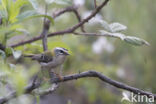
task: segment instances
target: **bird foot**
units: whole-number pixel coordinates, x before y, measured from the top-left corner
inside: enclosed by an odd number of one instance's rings
[[[53,72],[52,72],[54,76],[53,78],[59,78],[62,82],[63,78],[60,74]]]
[[[63,77],[59,74],[56,73],[56,76],[62,81],[63,81]]]

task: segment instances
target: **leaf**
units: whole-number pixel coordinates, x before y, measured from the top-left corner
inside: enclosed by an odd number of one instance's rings
[[[2,33],[0,30],[1,35],[0,33],[0,43],[3,43],[1,44],[6,45],[6,41],[7,41],[5,33],[5,29],[4,32],[2,29]]]
[[[8,10],[8,14],[9,18],[8,16],[10,22],[12,23],[16,22],[17,19],[16,18],[19,14],[21,8],[26,4],[27,4],[27,1],[25,0],[17,0],[15,1],[9,0],[9,4],[8,7],[9,5]]]
[[[29,1],[35,10],[37,10],[39,6],[38,2],[36,1],[38,0],[29,0]]]
[[[6,55],[4,51],[0,50],[0,57],[1,55],[4,60],[6,57]]]
[[[45,0],[47,4],[51,4],[52,3],[56,1],[54,0]]]
[[[124,34],[120,33],[114,33],[108,32],[104,30],[99,30],[99,31],[103,37],[104,36],[113,37],[118,38],[130,44],[135,45],[141,46],[142,45],[149,45],[147,46],[151,45],[146,41],[142,39],[136,37],[130,36],[125,36]]]
[[[17,17],[17,18],[19,21],[17,23],[30,19],[35,18],[41,17],[45,17],[49,19],[53,25],[54,23],[54,21],[52,17],[50,16],[37,13],[35,10],[30,10],[25,12],[24,12]]]
[[[61,5],[71,5],[72,4],[72,0],[54,0],[55,3]]]
[[[124,40],[125,36],[124,34],[120,33],[114,33],[108,32],[104,30],[99,30],[101,34],[101,35],[106,36],[118,38],[122,40]]]
[[[22,28],[22,25],[18,24],[14,24],[10,25],[6,28],[8,28],[8,31],[13,31],[19,28]]]
[[[119,32],[127,29],[128,28],[124,25],[119,23],[111,23],[109,26],[111,30],[111,32]]]
[[[7,12],[2,6],[1,4],[0,6],[0,13],[1,17],[3,20],[3,22],[6,22],[8,16]]]
[[[18,16],[17,17],[18,20],[20,21],[25,19],[29,17],[37,14],[38,13],[34,10],[30,10],[26,11],[22,13]]]
[[[135,37],[130,36],[126,36],[124,39],[125,42],[135,45],[139,46],[144,45],[149,45],[147,46],[151,45],[146,41],[142,39]]]
[[[24,48],[23,46],[17,47],[16,46],[16,50],[22,50],[23,54],[33,54],[31,53],[37,54],[42,52],[42,47],[41,43],[37,42],[35,42],[33,43],[24,45]]]
[[[99,21],[103,28],[107,31],[111,31],[111,30],[108,23],[106,21],[102,20]]]
[[[36,103],[39,104],[40,104],[40,96],[38,95],[34,96],[36,97]]]
[[[6,46],[5,51],[7,57],[11,55],[12,55],[12,48],[11,47],[7,47]]]
[[[42,15],[38,14],[40,15],[36,15],[29,17],[32,18],[44,17],[48,18],[53,25],[54,23],[54,21],[52,17],[47,15],[44,15],[40,14]]]
[[[25,86],[26,86],[28,81],[27,74],[24,70],[20,70],[24,68],[19,66],[17,67],[16,65],[16,72],[13,72],[10,76],[11,79],[10,79],[14,85],[16,89],[18,95],[22,94],[24,91]]]
[[[19,59],[21,57],[22,53],[22,51],[18,51],[20,50],[16,51],[12,49],[13,56],[15,59]]]
[[[26,35],[30,35],[30,32],[25,29],[21,28],[19,28],[15,30],[16,32],[23,33]]]
[[[1,0],[1,3],[4,9],[7,10],[7,6],[8,2],[7,4],[8,0]]]
[[[110,24],[103,20],[100,20],[100,23],[105,30],[113,33],[122,31],[127,29],[128,28],[124,25],[116,22],[114,23],[112,23]]]

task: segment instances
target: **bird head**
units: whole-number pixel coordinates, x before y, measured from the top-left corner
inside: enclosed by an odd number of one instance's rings
[[[55,47],[53,51],[55,56],[65,56],[69,55],[69,53],[67,49],[60,47]]]

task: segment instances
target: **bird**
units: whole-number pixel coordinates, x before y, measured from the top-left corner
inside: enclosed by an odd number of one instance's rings
[[[34,60],[38,61],[41,66],[41,71],[44,72],[44,70],[48,70],[48,74],[49,73],[53,72],[56,68],[62,65],[63,65],[63,64],[66,59],[68,55],[70,55],[67,49],[60,47],[56,47],[50,51],[46,51],[42,53],[33,55],[24,55],[24,57],[28,57],[32,59],[33,60]],[[58,73],[54,73],[61,79],[63,78],[60,76],[61,70],[59,74]]]

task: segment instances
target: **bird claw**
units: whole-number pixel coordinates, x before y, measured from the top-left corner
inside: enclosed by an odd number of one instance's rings
[[[62,81],[63,81],[63,77],[59,74],[56,73],[56,76]]]
[[[53,77],[53,79],[56,78],[60,78],[58,79],[62,81],[63,79],[63,78],[60,74],[53,72],[52,71],[53,75],[52,79]]]

